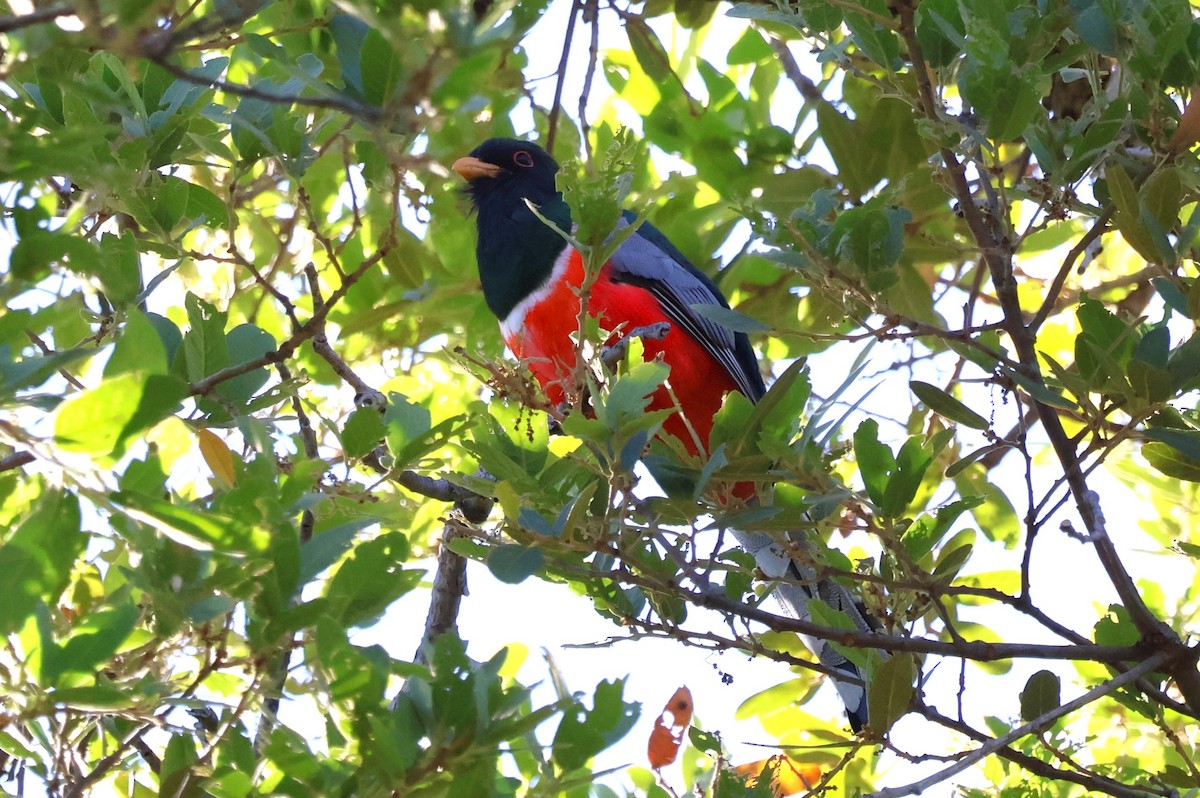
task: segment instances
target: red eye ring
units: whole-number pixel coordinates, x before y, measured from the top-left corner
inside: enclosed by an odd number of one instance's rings
[[[531,168],[535,164],[532,156],[528,151],[522,150],[517,152],[513,156],[513,162],[517,165],[524,168]]]

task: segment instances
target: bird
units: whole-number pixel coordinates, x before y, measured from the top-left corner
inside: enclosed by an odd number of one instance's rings
[[[477,235],[476,256],[484,300],[499,322],[502,337],[510,352],[528,367],[552,403],[563,403],[573,379],[580,304],[579,288],[584,278],[584,258],[558,231],[572,231],[571,210],[556,187],[557,161],[533,141],[492,137],[452,163],[452,170],[462,177],[475,212]],[[587,309],[603,329],[618,331],[609,345],[625,334],[667,324],[665,335],[644,338],[644,359],[659,359],[670,367],[668,383],[652,394],[647,410],[674,410],[663,423],[660,436],[677,438],[691,455],[705,455],[715,416],[729,391],[738,391],[755,403],[767,392],[750,339],[693,310],[696,305],[730,306],[718,287],[649,222],[644,222],[612,253],[591,286]],[[809,621],[808,599],[815,596],[848,615],[859,629],[870,632],[875,626],[860,602],[840,583],[818,576],[810,565],[790,555],[807,544],[799,534],[786,542],[759,533],[734,531],[734,536],[768,578],[779,580],[774,592],[790,616]],[[857,732],[868,722],[865,689],[857,667],[825,641],[811,640],[810,645],[827,668],[848,678],[834,678],[852,729]],[[633,216],[626,211],[621,224],[630,225]]]

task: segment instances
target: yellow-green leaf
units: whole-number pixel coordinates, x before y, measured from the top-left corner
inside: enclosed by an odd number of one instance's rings
[[[868,687],[868,715],[872,729],[879,734],[885,734],[899,718],[908,712],[913,694],[914,662],[911,653],[899,653],[884,661],[876,670]]]

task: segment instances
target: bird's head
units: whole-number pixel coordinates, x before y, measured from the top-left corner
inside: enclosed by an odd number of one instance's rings
[[[478,235],[476,253],[484,296],[490,309],[501,319],[505,319],[514,306],[544,283],[551,273],[556,259],[566,246],[563,237],[537,215],[552,222],[560,231],[572,230],[571,211],[554,185],[559,166],[546,151],[534,144],[514,139],[495,138],[483,142],[468,155],[455,161],[451,167],[467,182],[466,190],[477,211],[476,223]],[[538,215],[530,209],[529,204],[538,207]]]
[[[560,167],[549,154],[536,144],[515,139],[493,138],[476,147],[470,154],[455,161],[452,167],[468,184],[467,190],[475,206],[482,211],[490,205],[507,206],[522,204],[525,198],[539,207],[560,198],[555,185],[555,175]]]

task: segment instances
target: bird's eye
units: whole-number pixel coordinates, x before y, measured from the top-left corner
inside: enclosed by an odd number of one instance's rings
[[[533,158],[528,151],[521,150],[515,153],[513,157],[513,162],[520,167],[529,168],[533,167],[534,163]]]

